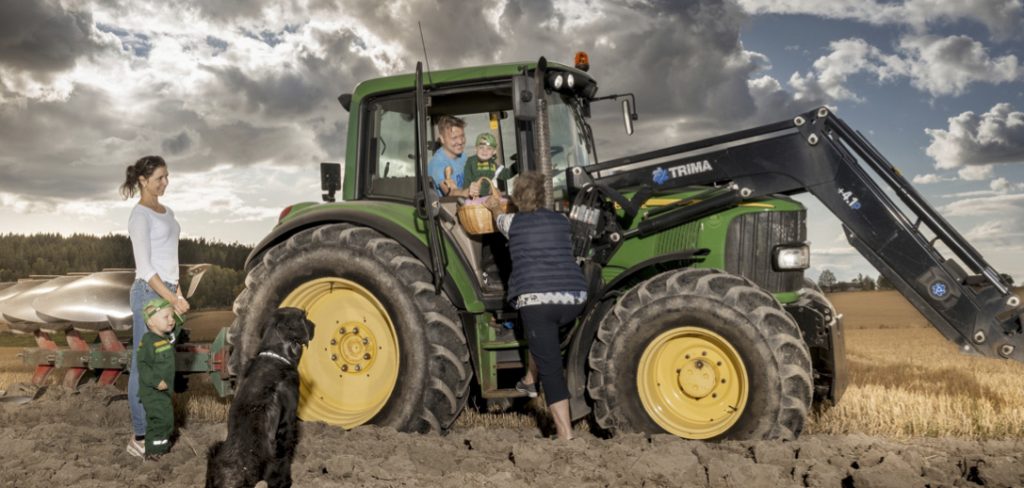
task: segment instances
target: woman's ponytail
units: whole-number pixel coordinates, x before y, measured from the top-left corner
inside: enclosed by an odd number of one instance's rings
[[[165,167],[166,163],[161,156],[144,156],[131,165],[128,165],[125,172],[125,180],[119,188],[120,193],[124,199],[132,198],[139,189],[139,177],[149,178],[158,167]]]

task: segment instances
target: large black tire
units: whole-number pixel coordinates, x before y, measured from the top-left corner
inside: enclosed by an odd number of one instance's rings
[[[395,386],[389,390],[385,387],[379,411],[368,409],[365,420],[359,419],[349,424],[369,423],[394,427],[399,431],[445,433],[463,409],[467,400],[472,371],[467,344],[454,307],[444,295],[435,294],[428,269],[397,242],[371,229],[343,223],[326,225],[301,231],[263,254],[246,278],[246,287],[234,303],[235,320],[231,327],[229,341],[232,345],[231,367],[241,380],[245,365],[255,354],[262,332],[262,318],[284,302],[293,303],[295,293],[325,280],[346,283],[368,295],[370,300],[379,302],[382,317],[388,320],[394,346],[393,370],[389,374]],[[332,304],[327,321],[320,306],[316,333],[302,361],[321,361],[318,367],[332,367],[336,355],[326,359],[318,357],[328,350],[322,333],[334,340],[339,324],[358,323],[360,314]],[[341,389],[342,382],[325,381],[319,374],[320,391]],[[331,372],[339,377],[354,372],[350,368]],[[312,418],[353,428],[330,418]],[[310,311],[322,304],[307,300]],[[368,365],[364,376],[370,377]],[[388,341],[378,338],[382,345]]]
[[[686,269],[662,273],[643,282],[622,296],[602,322],[589,355],[588,393],[593,401],[596,423],[614,434],[619,431],[666,432],[694,439],[795,439],[803,430],[812,399],[811,361],[797,325],[772,296],[744,278],[711,269]],[[678,333],[685,340],[691,340],[691,336],[720,345],[723,351],[733,351],[733,361],[725,360],[726,366],[735,365],[733,376],[719,365],[701,372],[712,371],[713,388],[694,398],[682,386],[685,382],[679,372],[690,369],[701,353],[697,348],[695,358],[666,356],[662,363],[652,363],[650,359],[663,339]],[[691,416],[691,411],[680,411],[704,401],[719,402],[731,393],[717,379],[727,377],[737,378],[736,384],[746,383],[745,401],[737,394],[735,407],[710,424],[703,430],[699,419],[692,430],[664,420],[665,414],[652,415],[651,411],[676,409],[670,415]],[[655,380],[658,388],[668,385],[681,400],[658,403],[660,397],[640,390],[641,384],[652,385]],[[649,364],[672,364],[673,371],[664,368],[651,370]],[[644,371],[652,371],[657,380],[640,377]],[[645,406],[645,402],[657,404],[653,410]],[[661,380],[678,378],[679,384]],[[676,349],[677,356],[683,356],[683,349]]]

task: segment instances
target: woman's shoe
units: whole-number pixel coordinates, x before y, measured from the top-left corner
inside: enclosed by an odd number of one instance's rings
[[[515,390],[522,393],[526,394],[530,398],[536,398],[538,394],[536,383],[528,384],[524,383],[522,380],[518,380],[515,386]]]

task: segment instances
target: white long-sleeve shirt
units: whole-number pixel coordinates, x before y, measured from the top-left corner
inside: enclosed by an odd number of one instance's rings
[[[136,278],[148,282],[153,275],[159,275],[160,280],[174,284],[179,282],[178,251],[178,243],[180,232],[180,226],[176,220],[173,211],[165,205],[165,212],[161,214],[147,207],[137,204],[132,210],[128,225],[128,232],[132,244],[136,270]]]

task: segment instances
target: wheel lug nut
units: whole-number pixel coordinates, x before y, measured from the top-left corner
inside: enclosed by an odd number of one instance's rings
[[[331,339],[330,342],[331,345],[336,345],[337,343],[336,339]]]
[[[341,327],[339,330],[339,333],[340,335],[344,335],[346,333],[346,329],[345,327]]]
[[[367,360],[371,359],[371,355],[369,353],[365,353],[363,356],[363,359]]]
[[[722,362],[720,361],[719,361],[715,364],[718,366],[722,366]]]
[[[331,354],[331,361],[336,361],[337,359],[337,355],[335,354]]]
[[[358,372],[362,370],[361,365],[357,364],[356,366],[355,364],[355,371]]]
[[[359,328],[357,327],[353,327],[352,332],[352,334],[359,334]]]
[[[368,345],[369,341],[368,338],[363,338],[362,340],[362,344],[367,345]]]
[[[695,367],[698,369],[699,369],[703,368],[704,364],[701,360],[697,360],[695,363]]]
[[[343,365],[342,364],[341,369],[343,372],[347,372],[348,370],[348,365]]]

